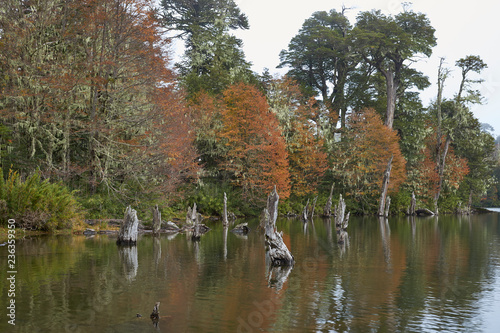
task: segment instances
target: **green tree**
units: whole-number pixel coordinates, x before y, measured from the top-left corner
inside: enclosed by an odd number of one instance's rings
[[[153,3],[147,0],[94,0],[76,1],[46,0],[34,2],[9,1],[0,12],[2,39],[0,45],[2,61],[3,92],[0,98],[5,126],[12,129],[14,151],[11,155],[14,166],[27,174],[39,166],[44,176],[61,176],[75,187],[81,186],[82,193],[112,193],[125,200],[140,200],[134,188],[154,188],[156,184],[176,183],[181,169],[186,176],[186,166],[191,167],[190,163],[175,163],[185,157],[194,158],[184,139],[190,136],[188,113],[180,102],[184,98],[176,92],[175,77],[169,68],[167,48],[169,41],[161,31],[153,10]]]
[[[299,32],[290,42],[287,50],[282,50],[280,54],[281,63],[278,67],[290,66],[289,75],[304,85],[308,90],[320,95],[330,112],[330,118],[335,124],[340,117],[342,127],[345,127],[346,115],[349,105],[348,86],[356,82],[350,79],[351,74],[361,59],[353,50],[352,43],[352,27],[344,13],[345,8],[340,13],[333,9],[329,12],[323,11],[316,12],[304,22]]]
[[[353,30],[355,46],[365,61],[378,70],[385,77],[387,103],[386,108],[385,125],[392,129],[394,121],[397,101],[403,91],[404,74],[415,60],[417,56],[423,55],[429,57],[432,52],[432,47],[436,45],[435,31],[432,27],[427,17],[423,14],[405,10],[393,17],[382,14],[380,10],[374,10],[369,12],[363,12],[358,15],[356,25]]]
[[[229,33],[232,29],[249,29],[248,19],[239,9],[233,0],[162,0],[161,4],[163,9],[161,14],[163,24],[168,29],[176,32],[176,36],[185,40],[185,51],[184,58],[178,65],[184,84],[190,96],[201,90],[217,94],[221,93],[225,88],[234,83],[241,80],[250,81],[254,79],[248,62],[244,58],[244,54],[241,49],[242,41]]]

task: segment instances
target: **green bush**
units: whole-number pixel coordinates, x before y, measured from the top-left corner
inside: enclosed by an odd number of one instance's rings
[[[10,170],[7,179],[4,179],[2,169],[0,168],[1,177],[0,178],[0,223],[6,226],[8,219],[15,219],[18,226],[24,228],[36,230],[51,231],[58,229],[72,228],[74,222],[81,221],[82,217],[80,208],[72,192],[60,182],[56,183],[50,183],[49,180],[42,180],[38,171],[36,172],[23,181],[18,173]]]

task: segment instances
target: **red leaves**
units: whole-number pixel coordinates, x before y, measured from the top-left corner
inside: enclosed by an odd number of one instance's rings
[[[222,117],[223,127],[218,137],[229,148],[224,166],[225,169],[233,174],[233,184],[242,188],[246,196],[258,196],[263,197],[276,185],[282,198],[287,198],[290,194],[290,187],[287,154],[284,140],[279,129],[278,122],[274,114],[269,112],[269,107],[265,98],[257,88],[242,83],[238,83],[228,88],[223,95],[223,102]]]
[[[342,139],[342,147],[334,161],[334,172],[345,180],[344,184],[348,193],[357,197],[365,195],[377,196],[380,192],[384,172],[387,166],[387,161],[393,156],[392,168],[390,180],[389,191],[396,191],[406,178],[406,162],[399,147],[399,138],[395,130],[390,129],[382,123],[380,116],[372,109],[365,109],[352,115],[348,122],[348,131]]]

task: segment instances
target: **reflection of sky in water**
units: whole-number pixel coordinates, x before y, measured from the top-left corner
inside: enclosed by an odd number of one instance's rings
[[[490,286],[480,302],[482,317],[483,317],[482,324],[482,332],[495,332],[495,333],[500,331],[500,262],[497,257],[497,266],[494,281]]]

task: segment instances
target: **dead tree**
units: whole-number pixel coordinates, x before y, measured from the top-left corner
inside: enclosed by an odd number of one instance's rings
[[[228,218],[227,205],[227,197],[225,192],[224,191],[223,208],[223,214],[222,219],[223,217],[223,225],[226,226],[229,224]]]
[[[138,233],[138,226],[139,222],[137,216],[137,211],[128,206],[125,213],[124,219],[119,231],[117,242],[118,245],[135,245],[137,241]]]
[[[384,216],[384,209],[389,185],[391,169],[392,169],[392,165],[393,155],[392,155],[388,162],[386,170],[384,173],[381,194],[378,211],[378,216]]]
[[[189,225],[194,225],[197,220],[199,219],[197,211],[196,203],[194,203],[193,208],[189,207],[186,215],[186,224]]]
[[[306,204],[304,208],[302,213],[301,218],[303,222],[307,222],[308,221],[309,211],[309,199],[308,199]]]
[[[160,302],[156,302],[154,306],[153,310],[150,316],[150,317],[152,321],[154,326],[157,327],[159,320],[159,310]]]
[[[386,201],[386,205],[384,215],[385,219],[386,218],[389,216],[390,210],[391,199],[390,196],[387,196]]]
[[[264,213],[265,223],[265,238],[267,253],[269,255],[272,266],[288,266],[294,264],[294,258],[283,241],[282,232],[278,233],[276,229],[276,222],[278,215],[278,208],[279,196],[275,188],[268,197],[267,204],[267,212]]]
[[[345,215],[346,210],[346,206],[345,202],[340,194],[339,202],[335,208],[335,224],[337,232],[337,239],[339,244],[344,244],[348,236],[346,230],[348,226],[350,216],[350,212]]]
[[[155,205],[154,209],[153,210],[153,224],[152,229],[153,235],[157,235],[160,233],[161,223],[162,223],[161,218],[161,213],[159,210],[158,205]]]
[[[331,216],[332,200],[333,192],[334,188],[334,184],[332,184],[332,185],[329,197],[326,204],[324,208],[323,215],[323,217],[329,217]]]
[[[408,215],[412,216],[416,215],[416,198],[414,192],[412,192],[412,196],[408,213]]]
[[[314,218],[315,208],[318,197],[317,195],[313,200],[313,203],[310,215],[310,219],[312,220]]]

